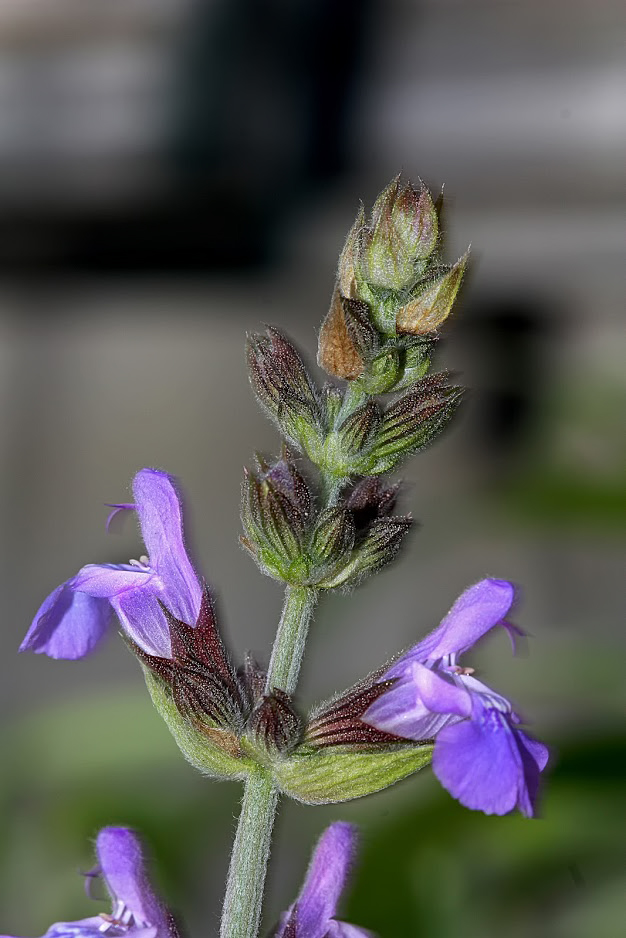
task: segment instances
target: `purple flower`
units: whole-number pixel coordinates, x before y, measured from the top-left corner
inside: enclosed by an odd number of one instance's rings
[[[92,564],[85,566],[72,578],[53,591],[41,605],[20,648],[46,654],[54,658],[78,659],[91,652],[104,633],[114,612],[118,617],[124,630],[133,641],[148,654],[164,657],[171,657],[170,629],[160,603],[166,606],[173,616],[194,626],[200,610],[202,587],[185,550],[181,500],[171,476],[158,470],[141,469],[133,480],[134,505],[113,506],[116,510],[134,508],[137,512],[148,556],[123,564]]]
[[[132,831],[125,828],[108,827],[101,830],[96,841],[96,850],[98,861],[98,873],[103,879],[111,896],[112,912],[75,921],[52,924],[43,938],[96,938],[100,936],[127,936],[131,938],[178,938],[178,932],[172,916],[155,893],[148,879],[140,841]]]
[[[356,832],[352,825],[342,822],[335,822],[329,826],[320,839],[314,852],[303,887],[296,901],[284,915],[274,938],[368,938],[371,933],[352,925],[338,921],[334,917],[337,905],[345,885],[355,852]]]
[[[526,816],[533,816],[540,774],[547,762],[548,750],[519,729],[520,719],[507,700],[473,677],[472,669],[459,667],[458,656],[494,627],[501,624],[514,636],[517,628],[504,621],[514,601],[514,586],[507,581],[485,579],[471,587],[460,596],[438,628],[397,660],[378,680],[396,679],[391,687],[370,706],[363,716],[365,722],[381,730],[409,739],[422,740],[434,737],[433,769],[441,784],[466,807],[501,816],[518,807]]]

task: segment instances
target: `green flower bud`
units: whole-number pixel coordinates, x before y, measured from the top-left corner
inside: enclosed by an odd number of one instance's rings
[[[340,587],[350,587],[358,584],[361,580],[380,569],[394,558],[411,526],[413,520],[409,517],[384,517],[375,519],[369,526],[364,537],[352,552],[350,560],[339,572],[320,581],[317,585],[321,588],[328,589]]]
[[[386,393],[394,387],[400,374],[400,361],[398,349],[393,346],[386,345],[372,361],[367,372],[362,378],[360,382],[365,391],[373,395]]]
[[[345,561],[354,544],[355,534],[355,527],[351,512],[345,508],[337,506],[325,510],[321,513],[312,537],[310,552],[313,559],[318,565],[331,565],[334,569],[339,564]]]
[[[399,176],[395,178],[377,198],[369,224],[363,227],[359,236],[355,270],[357,282],[361,279],[371,286],[398,291],[411,288],[436,246],[438,231],[437,215],[431,198],[424,186],[418,191],[409,183],[401,189]]]
[[[431,443],[449,422],[464,393],[461,388],[447,386],[448,374],[442,373],[422,379],[406,394],[397,399],[384,413],[379,430],[364,462],[364,473],[375,475],[390,471],[407,456]]]
[[[397,311],[396,324],[398,332],[419,335],[433,332],[443,323],[450,313],[461,283],[467,263],[468,252],[454,266],[445,270],[434,279],[426,284],[421,284],[418,293]]]
[[[245,469],[242,496],[242,519],[245,535],[241,540],[242,545],[250,552],[264,573],[280,580],[289,580],[293,573],[293,565],[299,566],[310,518],[311,506],[310,494],[306,483],[291,461],[286,449],[281,459],[270,467],[258,458],[258,463],[261,473],[257,475]]]
[[[416,260],[425,260],[432,254],[437,243],[438,233],[438,221],[437,212],[429,191],[423,185],[418,192],[409,182],[398,195],[393,205],[391,214],[393,223],[401,238],[406,250],[410,252]]]
[[[360,453],[374,436],[381,422],[381,411],[375,400],[369,400],[343,421],[337,431],[337,445],[339,450],[348,456]]]
[[[319,446],[322,434],[322,413],[317,391],[300,356],[293,345],[275,329],[269,327],[266,336],[255,334],[248,337],[247,354],[250,382],[259,401],[268,414],[277,424],[282,433],[298,448],[309,452]]]
[[[411,387],[426,375],[431,364],[430,357],[437,338],[431,335],[427,337],[406,335],[402,340],[401,376],[394,389],[399,391]]]

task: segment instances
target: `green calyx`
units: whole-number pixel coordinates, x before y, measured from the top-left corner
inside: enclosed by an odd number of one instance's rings
[[[243,752],[236,735],[232,732],[205,724],[200,721],[193,721],[180,713],[166,684],[142,664],[146,684],[155,708],[164,720],[185,758],[204,775],[218,779],[243,780],[255,769],[255,762]]]
[[[421,769],[432,760],[433,744],[405,743],[377,749],[366,750],[350,749],[347,745],[314,750],[301,747],[288,758],[273,765],[273,772],[277,785],[283,793],[299,801],[309,804],[335,803],[362,797],[384,789]]]

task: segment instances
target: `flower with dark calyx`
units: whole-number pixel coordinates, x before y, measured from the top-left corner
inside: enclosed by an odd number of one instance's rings
[[[361,719],[373,727],[412,740],[435,739],[433,770],[442,785],[465,806],[492,814],[505,814],[517,808],[527,816],[533,816],[541,771],[547,763],[548,751],[544,745],[528,737],[519,727],[520,719],[508,701],[472,676],[472,669],[460,667],[457,658],[494,627],[503,626],[513,637],[518,630],[505,620],[514,600],[514,586],[506,580],[484,579],[464,592],[438,627],[420,643],[404,654],[380,675],[380,680],[392,682],[364,713]]]
[[[133,480],[134,504],[148,556],[126,564],[91,564],[84,567],[73,577],[50,594],[42,604],[20,648],[46,654],[54,658],[78,659],[93,651],[115,612],[127,637],[148,654],[169,658],[171,651],[170,630],[164,606],[173,617],[187,623],[195,623],[200,610],[202,587],[184,546],[182,504],[173,477],[155,469],[141,469]]]
[[[252,705],[245,682],[238,677],[227,655],[217,626],[214,606],[209,591],[205,586],[198,618],[193,626],[178,620],[163,606],[170,632],[171,655],[167,657],[151,656],[129,639],[129,645],[144,666],[166,684],[179,713],[214,742],[219,742],[234,755],[238,750],[237,738],[243,731],[246,717]],[[230,741],[224,737],[228,733]]]
[[[108,827],[100,831],[96,840],[96,851],[98,862],[97,873],[103,880],[111,897],[112,909],[110,914],[105,913],[74,921],[56,923],[49,928],[43,938],[96,938],[103,935],[113,938],[124,936],[131,938],[178,938],[179,934],[173,917],[154,891],[148,877],[140,840],[134,832],[126,828]]]
[[[283,916],[281,923],[274,934],[274,938],[371,938],[371,933],[353,925],[335,919],[336,909],[347,880],[353,862],[356,845],[356,832],[353,826],[344,822],[335,822],[328,827],[318,842],[311,861],[304,884],[296,901]]]

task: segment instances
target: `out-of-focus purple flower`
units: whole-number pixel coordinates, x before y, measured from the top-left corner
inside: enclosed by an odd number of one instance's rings
[[[96,841],[96,850],[98,861],[98,872],[102,877],[110,895],[112,904],[111,914],[102,914],[71,922],[62,922],[51,925],[43,938],[96,938],[103,935],[113,938],[124,936],[131,938],[178,938],[178,932],[173,917],[154,891],[148,878],[140,841],[134,832],[126,828],[108,827],[101,830]]]
[[[133,641],[148,654],[164,657],[171,657],[170,629],[160,602],[179,620],[195,626],[200,609],[202,587],[187,554],[184,543],[181,499],[171,476],[158,470],[141,469],[133,480],[134,505],[116,506],[125,509],[134,508],[138,515],[142,534],[148,555],[127,564],[91,564],[83,567],[76,575],[53,591],[41,605],[20,648],[46,654],[54,658],[78,659],[91,652],[104,633],[114,612],[118,617],[124,630]]]
[[[392,686],[373,703],[362,717],[363,721],[381,730],[414,740],[435,739],[433,769],[441,784],[466,807],[500,815],[518,808],[527,816],[533,816],[540,774],[547,762],[548,750],[519,729],[520,719],[507,700],[471,676],[472,669],[459,667],[457,658],[496,625],[505,627],[513,638],[517,628],[504,620],[514,601],[514,586],[506,581],[485,578],[462,594],[436,630],[402,656],[380,677],[381,681],[394,679]]]
[[[274,938],[371,938],[371,933],[352,925],[336,920],[334,916],[342,892],[345,886],[355,852],[356,832],[353,826],[344,822],[335,822],[329,826],[320,839],[314,852],[303,887],[296,901],[284,915]]]

